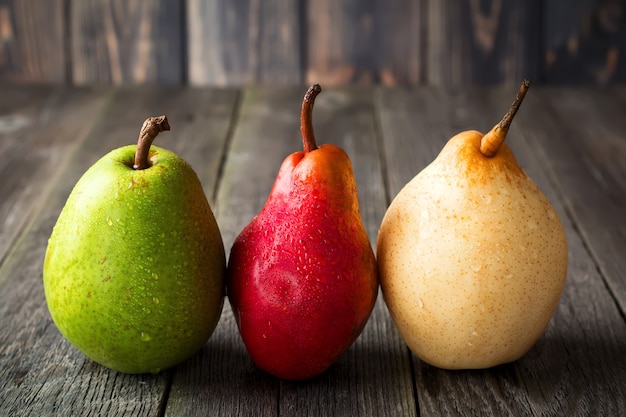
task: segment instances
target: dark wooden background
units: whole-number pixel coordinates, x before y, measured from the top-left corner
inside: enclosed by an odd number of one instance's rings
[[[0,81],[82,84],[129,84],[158,83],[204,85],[243,85],[255,83],[291,84],[317,82],[328,85],[355,83],[391,85],[429,85],[452,86],[464,83],[517,85],[524,76],[541,83],[592,84],[620,83],[626,81],[626,0],[184,0],[0,0]]]

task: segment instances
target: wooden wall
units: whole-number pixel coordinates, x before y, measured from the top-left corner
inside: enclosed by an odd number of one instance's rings
[[[386,85],[458,85],[462,83],[500,84],[518,84],[522,77],[549,83],[617,83],[626,80],[626,0],[185,0],[0,0],[0,80],[73,84],[112,83],[179,83],[197,85],[242,85],[252,83],[378,83]]]

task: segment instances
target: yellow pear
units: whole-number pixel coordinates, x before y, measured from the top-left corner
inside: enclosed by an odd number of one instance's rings
[[[486,136],[476,131],[462,132],[450,139],[436,159],[408,183],[393,200],[382,221],[377,242],[377,250],[382,292],[392,318],[404,340],[417,357],[434,366],[447,369],[467,369],[486,368],[514,361],[525,355],[543,333],[558,304],[567,274],[568,252],[566,237],[560,219],[549,201],[519,165],[510,149],[503,143],[510,124],[529,87],[529,82],[525,80],[507,115]]]

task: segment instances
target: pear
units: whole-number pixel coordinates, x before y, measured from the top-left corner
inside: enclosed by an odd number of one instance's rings
[[[485,368],[514,361],[525,355],[543,333],[558,304],[567,274],[568,252],[566,237],[560,220],[550,202],[523,170],[504,141],[511,122],[529,87],[529,82],[525,80],[509,112],[490,132],[484,135],[476,131],[464,131],[450,139],[435,160],[403,187],[386,211],[379,230],[377,252],[382,293],[391,316],[405,342],[417,357],[434,366],[449,369]]]
[[[314,101],[321,88],[317,84],[310,87],[304,97],[301,115],[301,131],[304,150],[290,155],[283,161],[270,194],[263,208],[236,238],[230,253],[227,277],[227,292],[243,342],[252,359],[258,367],[279,378],[289,380],[309,379],[326,371],[360,334],[372,311],[378,290],[377,267],[374,254],[359,213],[357,189],[349,157],[340,147],[330,144],[316,145],[311,119]]]
[[[114,370],[126,373],[154,373],[173,366],[194,354],[207,342],[219,319],[225,294],[225,253],[220,232],[197,175],[183,159],[170,151],[150,145],[158,133],[169,128],[167,117],[161,116],[147,119],[141,130],[138,143],[113,150],[88,169],[76,184],[60,214],[49,239],[43,267],[43,281],[46,300],[52,319],[64,337],[92,360]]]

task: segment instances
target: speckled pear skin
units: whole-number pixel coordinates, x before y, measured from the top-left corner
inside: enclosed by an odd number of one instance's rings
[[[225,254],[220,232],[196,174],[185,161],[170,151],[154,146],[149,150],[152,166],[143,170],[132,169],[136,144],[111,151],[90,168],[78,182],[68,198],[50,237],[44,263],[43,278],[46,299],[52,318],[62,334],[88,357],[105,366],[126,373],[155,373],[183,361],[199,350],[211,335],[219,319],[224,299]]]
[[[328,369],[352,344],[361,333],[373,309],[379,286],[375,256],[360,216],[356,184],[351,163],[346,153],[336,145],[326,144],[308,153],[298,152],[289,155],[283,163],[264,207],[236,238],[230,253],[227,278],[228,294],[243,341],[253,361],[262,369],[279,378],[287,380],[303,380],[313,378]]]
[[[303,151],[293,153],[285,158],[269,195],[262,209],[235,239],[230,253],[227,275],[227,293],[242,339],[251,358],[258,367],[280,379],[301,380],[313,378],[324,372],[348,349],[361,333],[374,307],[379,285],[375,255],[360,215],[358,194],[351,162],[346,152],[336,145],[328,144],[317,146],[312,123],[313,105],[316,97],[322,90],[318,83],[309,87],[304,97],[301,112],[301,128]]]
[[[543,333],[557,306],[567,275],[568,251],[564,229],[552,205],[519,165],[510,149],[504,143],[495,157],[485,157],[479,150],[482,134],[476,131],[467,131],[453,137],[435,160],[408,183],[394,199],[382,221],[377,242],[377,251],[382,293],[392,317],[402,337],[413,352],[424,361],[439,368],[454,369],[486,368],[514,361],[525,355]]]

